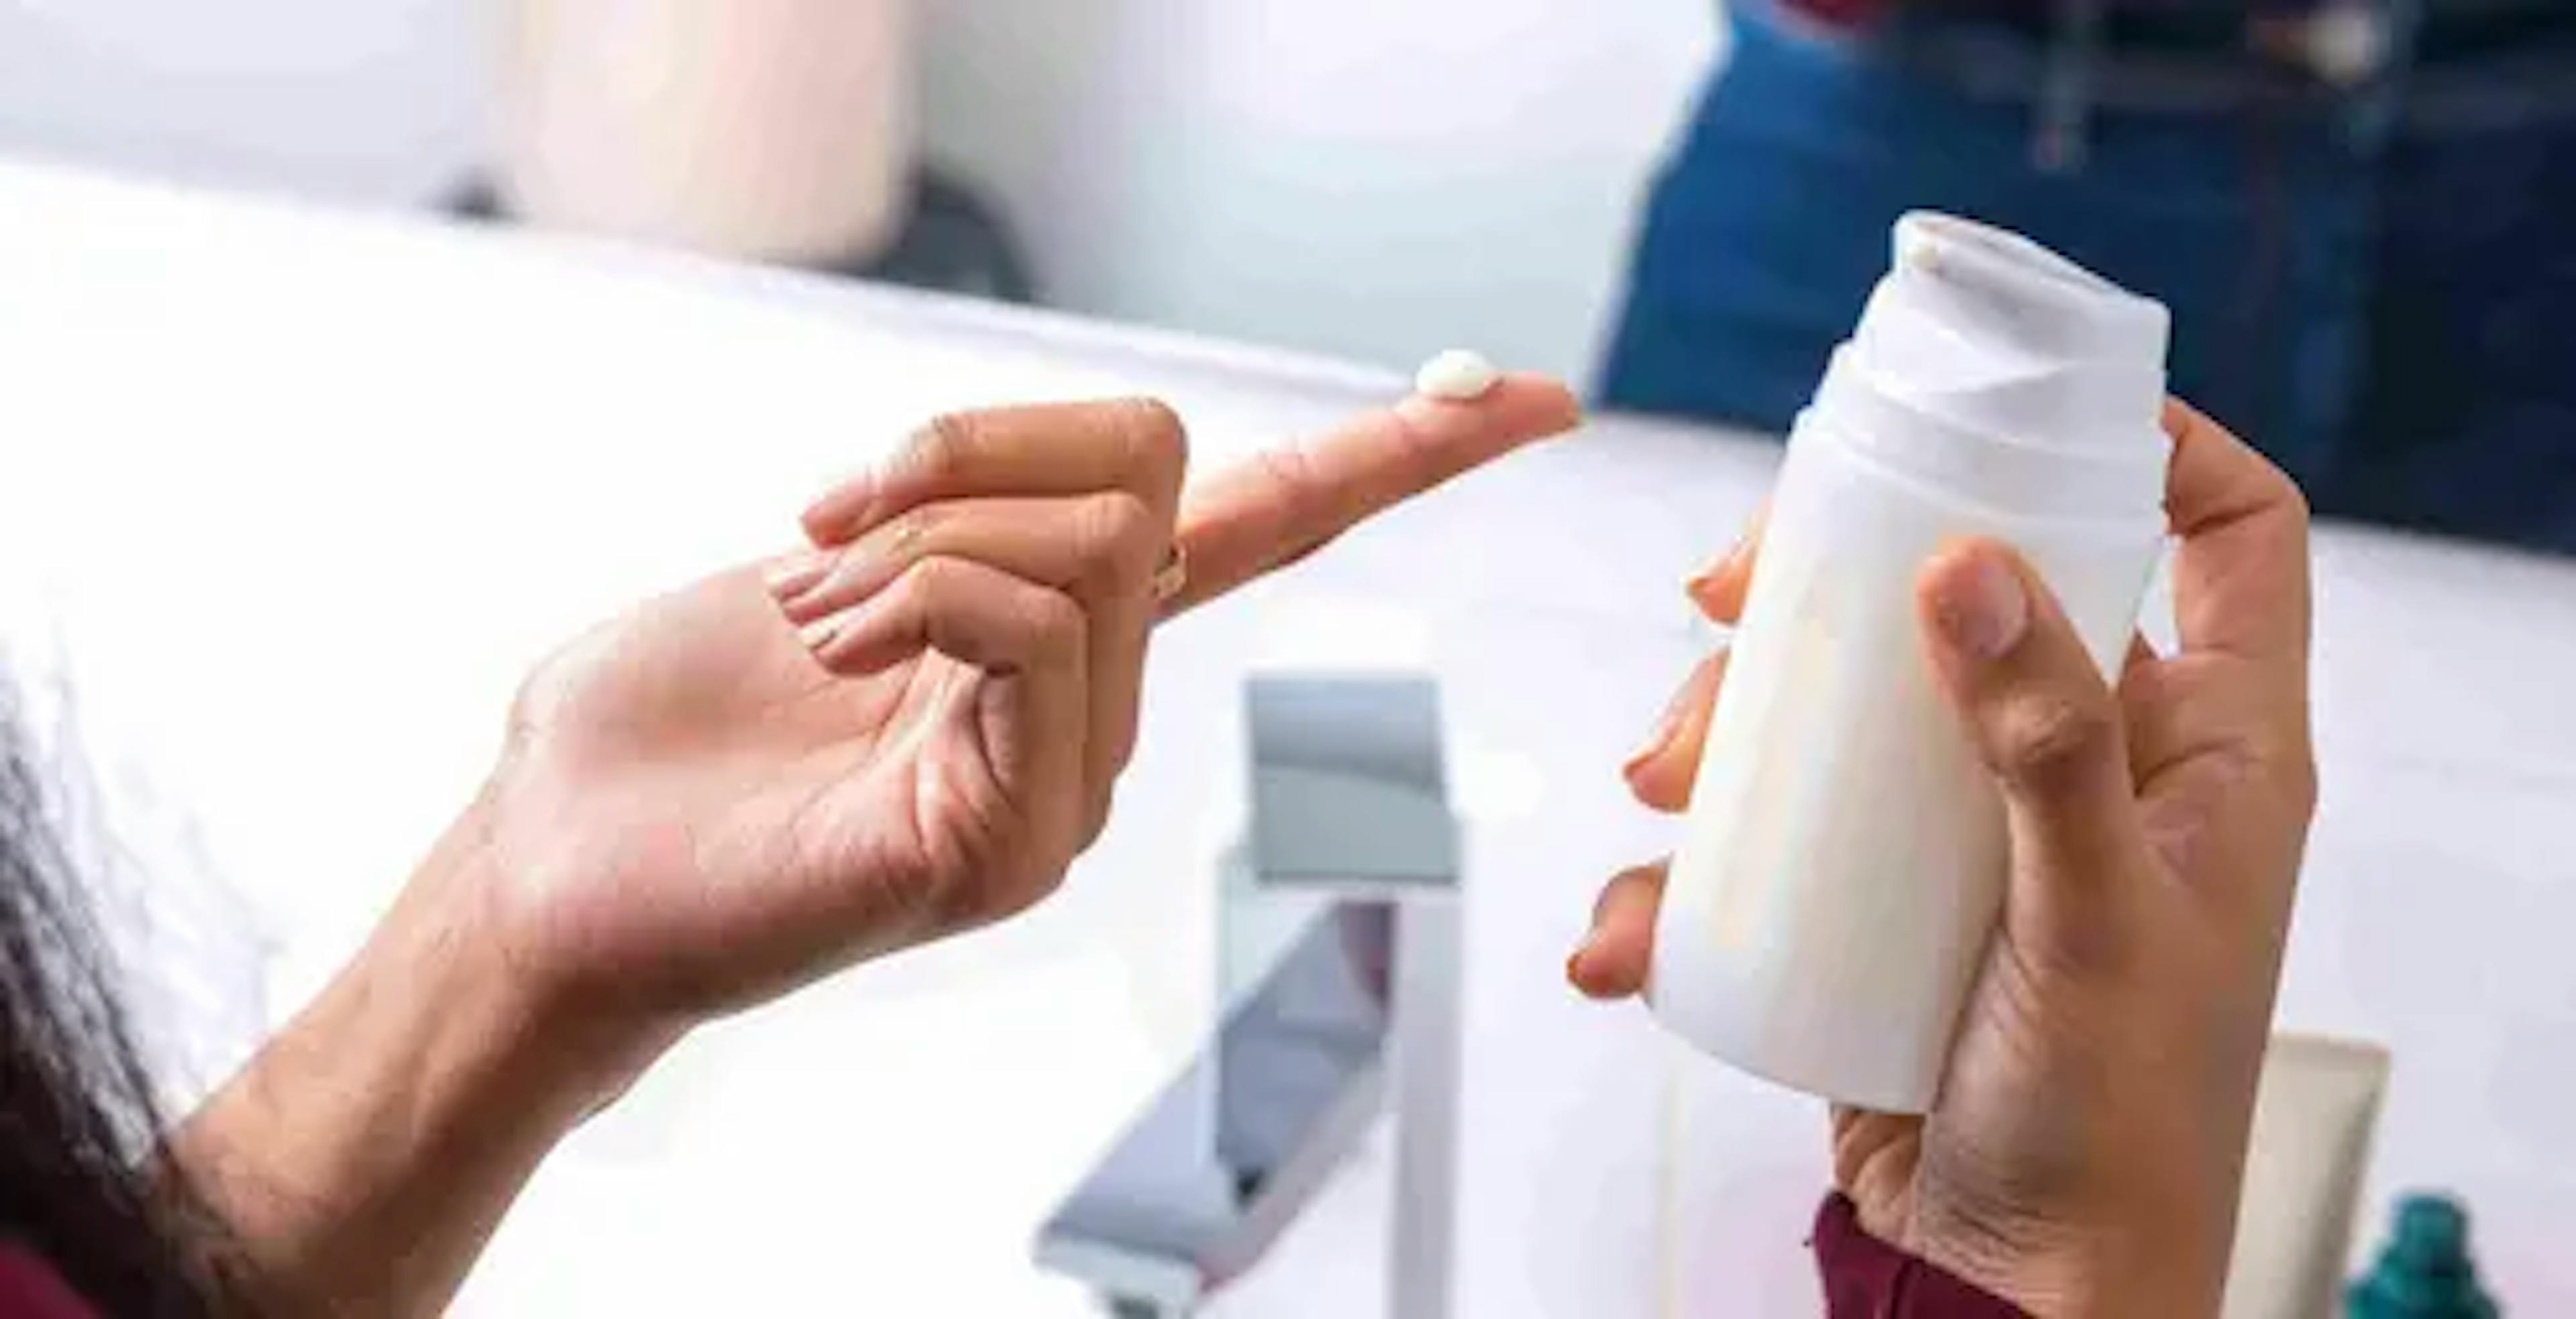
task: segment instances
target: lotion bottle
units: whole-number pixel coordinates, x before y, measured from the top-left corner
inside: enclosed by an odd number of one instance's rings
[[[2015,546],[2047,581],[2106,676],[2122,658],[2164,537],[2166,310],[2020,237],[1957,218],[1916,213],[1896,225],[1891,266],[1792,432],[1659,919],[1648,993],[1657,1017],[1699,1048],[1749,1072],[1850,1105],[1907,1114],[1931,1107],[1964,1002],[1999,914],[2007,862],[2001,798],[1935,685],[1917,633],[1914,580],[1930,554],[1951,537],[1990,536]]]

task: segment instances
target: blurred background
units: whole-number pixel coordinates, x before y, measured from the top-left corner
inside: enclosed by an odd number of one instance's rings
[[[667,0],[18,0],[0,8],[0,149],[339,202],[508,216],[730,255],[778,260],[1400,368],[1463,331],[1507,362],[1584,381],[1604,404],[1780,432],[1882,264],[1888,223],[1910,206],[1957,210],[2028,233],[2174,307],[2176,388],[2262,443],[2331,515],[2576,552],[2576,410],[2562,352],[2576,284],[2576,6],[2556,0],[1755,0],[1578,5],[1557,0],[1320,0],[1295,6],[1179,0],[752,0],[718,7]]]
[[[1583,442],[1533,451],[1160,641],[1147,741],[1115,825],[1058,901],[1008,928],[857,974],[698,1044],[549,1167],[469,1292],[464,1313],[691,1312],[741,1304],[754,1274],[784,1313],[842,1283],[851,1242],[877,1232],[915,1247],[867,1264],[901,1313],[1095,1314],[1088,1291],[1034,1276],[1030,1242],[1113,1139],[1207,1043],[1221,1006],[1213,853],[1243,808],[1240,686],[1287,649],[1358,638],[1364,660],[1437,675],[1480,899],[1463,935],[1462,1314],[1802,1313],[1814,1300],[1798,1238],[1825,1172],[1804,1101],[1676,1056],[1644,1020],[1575,1003],[1557,973],[1603,868],[1668,844],[1615,779],[1626,741],[1705,646],[1672,590],[1762,497],[1780,435],[1883,267],[1897,214],[1937,206],[2024,231],[2175,309],[2174,382],[2288,467],[2334,522],[2318,540],[2317,731],[2327,784],[2280,999],[2282,1024],[2388,1043],[2397,1071],[2362,1206],[2431,1185],[2474,1204],[2499,1290],[2527,1313],[2576,1312],[2563,1115],[2576,1098],[2576,1007],[2555,933],[2576,916],[2565,821],[2576,792],[2576,339],[2576,0],[85,0],[0,0],[0,619],[20,684],[60,667],[83,720],[58,737],[109,780],[113,907],[167,918],[181,871],[263,941],[232,982],[175,989],[226,1009],[192,1071],[212,1078],[335,968],[489,759],[492,721],[526,666],[579,620],[777,543],[782,502],[938,409],[1143,389],[1173,398],[1211,463],[1385,399],[1425,354],[1457,344],[1575,381],[1600,408]],[[1369,1313],[1389,1192],[1351,1208],[1337,1182],[1234,1315]],[[884,291],[889,283],[1074,314],[1035,318]],[[1377,1139],[1345,1156],[1382,1185],[1393,1158]],[[178,946],[164,962],[226,969],[222,955]]]
[[[550,76],[615,99],[658,80],[662,96],[724,80],[710,115],[741,114],[762,85],[784,94],[792,71],[753,29],[768,19],[805,34],[794,55],[810,72],[819,28],[866,68],[870,42],[900,43],[885,65],[908,122],[883,139],[844,101],[844,153],[917,155],[1004,231],[1037,296],[1050,306],[1404,366],[1468,328],[1497,358],[1578,377],[1590,372],[1639,187],[1711,55],[1717,15],[1701,3],[1573,5],[1544,0],[1210,4],[1184,0],[907,0],[703,5],[535,0],[517,11],[494,0],[15,0],[0,7],[0,149],[379,207],[442,208],[492,170],[503,143],[539,130],[509,119],[507,89]],[[689,9],[721,10],[730,35],[690,24]],[[685,104],[655,120],[685,150]],[[750,61],[734,76],[706,71],[729,48]],[[515,37],[556,42],[552,69]]]

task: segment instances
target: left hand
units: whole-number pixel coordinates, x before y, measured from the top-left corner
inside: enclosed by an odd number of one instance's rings
[[[1996,542],[1962,541],[1936,553],[1916,580],[1922,657],[1996,785],[2011,843],[2003,906],[1928,1117],[1834,1109],[1834,1176],[1866,1230],[2040,1316],[2213,1314],[2220,1301],[2250,1115],[2315,787],[2307,695],[2310,586],[2305,502],[2288,478],[2218,424],[2177,403],[2165,415],[2174,446],[2167,492],[2180,649],[2162,656],[2138,641],[2115,683],[2106,683],[2040,576]],[[1584,994],[1617,999],[1645,989],[1665,877],[1660,865],[1613,879],[1566,974]],[[1723,652],[1698,667],[1627,776],[1639,800],[1662,811],[1686,810],[1724,673]],[[1699,608],[1721,623],[1740,617],[1760,550],[1755,536],[1690,587]]]
[[[576,999],[584,1012],[684,1024],[767,998],[853,962],[1009,915],[1043,897],[1104,824],[1114,780],[1131,755],[1148,632],[1158,618],[1215,597],[1309,552],[1370,515],[1577,420],[1574,400],[1557,384],[1524,376],[1469,404],[1413,400],[1217,476],[1181,497],[1185,453],[1180,423],[1160,404],[1123,403],[1016,408],[948,417],[919,433],[892,461],[820,498],[803,518],[812,549],[714,576],[611,621],[544,663],[522,691],[503,765],[468,823],[489,863],[480,900],[489,935],[552,996]],[[1157,601],[1151,583],[1174,545],[1187,569],[1179,595]]]

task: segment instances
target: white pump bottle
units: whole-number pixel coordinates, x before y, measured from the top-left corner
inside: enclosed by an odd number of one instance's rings
[[[1951,217],[1915,213],[1896,226],[1893,263],[1792,434],[1659,920],[1648,995],[1660,1020],[1704,1050],[1753,1073],[1842,1102],[1888,1112],[1925,1112],[1933,1102],[1960,1013],[1999,913],[2008,856],[1999,795],[1934,685],[1917,631],[1913,582],[1929,555],[1950,537],[1991,536],[2017,547],[2045,578],[2106,675],[2121,660],[2165,533],[2162,500],[2170,443],[2160,426],[2169,317],[2161,304],[2131,294],[2022,238]]]

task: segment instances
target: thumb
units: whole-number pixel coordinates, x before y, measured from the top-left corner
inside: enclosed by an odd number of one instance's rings
[[[2004,797],[2013,859],[2013,903],[2044,897],[2044,911],[2063,912],[2066,900],[2095,892],[2134,869],[2143,849],[2118,703],[2044,582],[2012,550],[1989,540],[1947,545],[1927,564],[1917,582],[1918,606],[1933,667],[1975,750],[1994,775]]]

